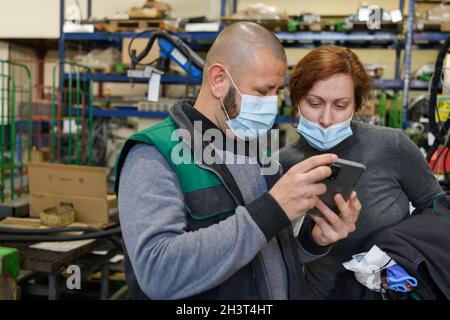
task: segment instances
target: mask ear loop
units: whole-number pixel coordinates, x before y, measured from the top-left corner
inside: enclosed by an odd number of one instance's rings
[[[225,66],[223,66],[224,69],[230,80],[232,84],[241,96],[242,98],[242,95],[240,91],[234,82],[229,72]],[[222,108],[228,120],[231,121],[231,120],[227,112],[223,102],[222,98],[218,99],[220,100]]]
[[[233,80],[229,72],[225,66],[224,65],[224,69],[230,79],[230,80],[235,88],[237,90],[241,97],[243,96],[242,94]]]
[[[298,128],[301,116],[300,110],[300,106],[298,104],[297,108],[298,114],[296,121],[297,127]]]

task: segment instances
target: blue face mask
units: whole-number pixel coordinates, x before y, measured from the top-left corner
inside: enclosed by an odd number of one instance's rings
[[[297,132],[301,134],[312,147],[318,150],[323,151],[328,150],[332,148],[353,134],[350,124],[352,119],[353,115],[348,119],[340,123],[335,124],[326,128],[315,122],[309,120],[302,116],[299,110],[299,124],[297,128]]]
[[[260,135],[264,134],[270,129],[271,129],[275,121],[278,111],[278,96],[257,96],[242,94],[236,86],[227,69],[225,67],[225,70],[229,77],[233,85],[241,96],[242,96],[239,115],[235,119],[230,119],[222,100],[220,100],[225,113],[228,119],[226,122],[228,126],[239,139],[246,140],[251,140],[256,138]]]

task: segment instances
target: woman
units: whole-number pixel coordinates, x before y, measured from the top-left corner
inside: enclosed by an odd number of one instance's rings
[[[364,245],[377,232],[395,224],[409,216],[409,203],[420,209],[432,206],[433,199],[444,194],[419,149],[401,130],[375,126],[351,120],[354,114],[363,107],[371,89],[370,79],[356,55],[348,48],[328,46],[315,49],[305,56],[296,66],[289,84],[291,100],[299,119],[297,130],[300,136],[297,141],[281,150],[280,159],[285,171],[298,162],[311,156],[323,153],[336,153],[340,158],[363,163],[367,168],[355,190],[362,204],[362,210],[354,232],[348,238],[333,245],[331,252],[325,257],[304,266],[305,276],[316,298],[323,299],[338,299],[348,297],[344,292],[346,285],[354,279],[353,273],[345,270],[341,263],[352,259],[352,255],[363,252]],[[318,220],[305,219],[302,229],[306,228]],[[374,297],[370,294],[364,297]]]

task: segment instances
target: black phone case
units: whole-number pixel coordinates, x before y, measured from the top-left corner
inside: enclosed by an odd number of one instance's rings
[[[351,193],[355,188],[360,178],[365,170],[365,166],[359,163],[341,159],[337,159],[339,160],[334,164],[340,167],[339,173],[337,175],[334,180],[330,180],[330,177],[321,182],[327,186],[327,193],[319,197],[329,208],[337,214],[339,214],[337,207],[335,203],[334,196],[339,193],[343,195],[343,198],[347,201],[349,198]],[[322,215],[320,211],[316,207],[307,212],[309,214]]]

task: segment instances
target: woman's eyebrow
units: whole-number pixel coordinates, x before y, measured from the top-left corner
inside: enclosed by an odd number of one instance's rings
[[[306,98],[316,98],[322,101],[325,101],[322,97],[314,95],[309,94]],[[351,98],[349,97],[341,97],[333,100],[334,101],[347,100],[351,100]]]
[[[322,97],[310,94],[311,95],[307,95],[306,98],[306,99],[310,98],[314,98],[318,99],[322,101],[324,101],[324,99]]]

